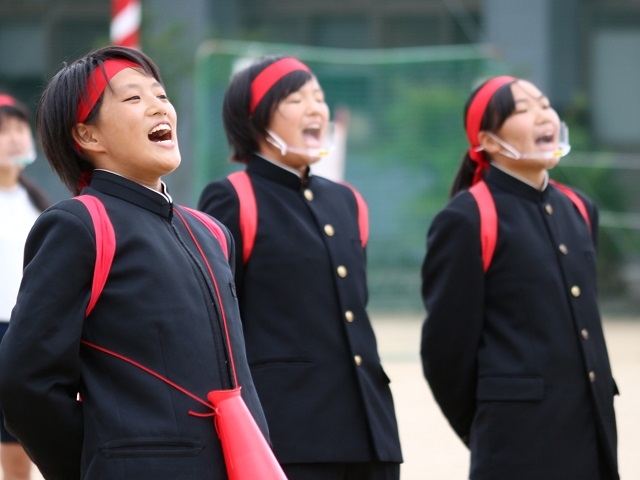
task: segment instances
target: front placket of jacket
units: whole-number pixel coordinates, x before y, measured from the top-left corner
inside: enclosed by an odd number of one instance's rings
[[[583,250],[579,241],[583,237],[585,242],[592,242],[591,233],[575,208],[563,194],[549,195],[547,205],[552,206],[552,214],[547,215],[555,218],[555,222],[550,228],[550,236],[556,245],[563,245],[565,249],[557,248],[558,261],[566,287],[569,306],[572,314],[576,338],[582,354],[585,372],[593,399],[594,407],[598,412],[597,419],[600,424],[600,430],[606,437],[609,433],[602,422],[608,416],[607,405],[609,392],[605,390],[603,395],[601,382],[610,376],[611,369],[607,356],[598,355],[598,351],[606,351],[597,302],[597,293],[593,287],[595,280],[589,283],[590,272],[583,267],[586,261]],[[574,234],[565,233],[566,238],[558,238],[561,226],[574,225]],[[615,440],[607,438],[609,444],[614,444]],[[610,449],[606,449],[607,457],[610,457]]]
[[[342,225],[336,225],[337,217],[329,212],[323,210],[321,192],[313,187],[314,183],[311,178],[308,182],[302,182],[301,191],[318,232],[322,238],[330,262],[333,281],[338,300],[340,320],[339,324],[345,333],[349,351],[353,361],[359,367],[363,360],[358,349],[358,339],[362,336],[357,334],[358,325],[362,326],[363,318],[359,318],[356,324],[353,320],[354,314],[364,316],[355,305],[351,305],[354,299],[358,299],[358,293],[355,289],[356,285],[353,275],[351,263],[342,250],[340,241],[345,235],[349,235],[348,226]]]
[[[223,388],[233,388],[233,375],[230,369],[232,363],[230,359],[231,352],[228,351],[225,340],[226,334],[222,319],[223,317],[222,310],[223,306],[222,301],[216,294],[215,289],[208,271],[204,265],[200,253],[194,250],[195,246],[190,239],[187,244],[176,225],[173,211],[169,219],[169,223],[177,239],[200,273],[199,277],[199,281],[203,282],[209,294],[208,310],[210,311],[210,318],[214,319],[212,322],[212,328],[217,328],[216,334],[213,335],[216,348],[216,353],[220,367],[220,378],[226,379],[226,384],[222,385]],[[217,242],[215,238],[211,237],[210,241]],[[178,220],[181,226],[182,221]],[[189,237],[185,232],[184,236]]]

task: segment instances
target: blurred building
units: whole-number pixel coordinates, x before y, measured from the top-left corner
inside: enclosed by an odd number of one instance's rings
[[[165,81],[172,86],[182,121],[182,149],[188,159],[190,146],[190,70],[197,47],[204,40],[211,37],[351,48],[375,48],[482,43],[491,44],[515,75],[529,78],[551,97],[552,102],[559,110],[570,109],[587,125],[596,148],[613,148],[621,151],[636,150],[640,145],[640,123],[635,121],[635,113],[640,110],[640,63],[636,60],[640,45],[640,0],[324,0],[320,2],[305,0],[143,0],[142,47],[157,60],[166,75]],[[110,5],[109,0],[0,0],[0,88],[8,89],[34,107],[41,90],[50,76],[61,64],[109,41]]]

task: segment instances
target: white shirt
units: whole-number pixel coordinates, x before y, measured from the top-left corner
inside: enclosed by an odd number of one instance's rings
[[[16,302],[17,295],[22,277],[24,250],[26,239],[29,232],[40,212],[32,204],[24,187],[20,185],[12,191],[0,190],[0,321],[7,322],[10,318],[11,312]]]

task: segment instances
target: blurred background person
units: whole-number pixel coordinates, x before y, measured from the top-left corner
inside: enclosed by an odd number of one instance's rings
[[[581,193],[551,181],[548,173],[570,149],[566,132],[548,99],[533,83],[508,76],[491,78],[472,93],[465,111],[465,127],[470,146],[453,185],[451,200],[430,225],[422,274],[422,297],[428,313],[423,328],[421,351],[424,373],[443,414],[471,452],[471,480],[568,480],[618,480],[617,437],[613,399],[618,392],[612,376],[597,298],[596,249],[598,225],[597,205]],[[485,223],[491,212],[498,216],[494,255],[487,259]],[[478,196],[478,188],[487,188],[488,196]]]
[[[290,480],[397,480],[402,459],[392,395],[377,350],[376,338],[366,310],[368,297],[365,250],[368,227],[367,208],[359,194],[347,186],[310,173],[310,165],[326,154],[329,109],[319,82],[307,66],[292,57],[266,57],[235,74],[227,90],[223,107],[223,120],[234,161],[246,164],[246,170],[208,184],[200,197],[199,208],[221,220],[232,231],[236,244],[236,280],[250,368],[266,415],[275,453]],[[248,216],[244,201],[230,180],[239,173],[248,180],[257,228],[254,239],[241,226]]]
[[[2,224],[0,231],[0,340],[8,328],[11,311],[15,303],[22,276],[24,247],[27,236],[33,224],[41,212],[48,207],[50,203],[46,195],[39,187],[24,176],[23,168],[35,160],[36,152],[28,111],[24,105],[8,94],[0,93],[0,220]],[[5,428],[3,415],[0,411],[0,462],[4,480],[18,480],[29,479],[32,464],[27,454],[19,443]]]

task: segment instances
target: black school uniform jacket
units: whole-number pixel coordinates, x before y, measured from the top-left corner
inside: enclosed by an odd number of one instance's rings
[[[239,200],[229,180],[221,179],[207,186],[200,199],[199,208],[215,216],[228,226],[236,241],[238,293],[250,366],[267,419],[276,456],[283,463],[384,461],[398,462],[402,461],[393,402],[388,379],[380,363],[374,333],[366,311],[367,293],[365,270],[365,252],[361,244],[355,197],[348,187],[312,175],[305,183],[296,175],[255,155],[248,163],[247,170],[255,192],[258,215],[257,234],[252,254],[246,265],[242,266],[242,238],[239,225]]]
[[[469,192],[458,193],[434,220],[429,230],[427,252],[422,271],[422,293],[427,312],[421,349],[424,372],[437,402],[457,434],[469,444],[471,451],[471,479],[575,480],[617,479],[616,426],[612,399],[617,392],[610,368],[597,301],[595,235],[597,231],[597,211],[593,203],[583,196],[591,219],[592,233],[573,203],[551,184],[541,192],[492,166],[485,179],[497,205],[498,229],[496,249],[490,269],[484,274],[481,261],[478,206]]]
[[[220,309],[225,308],[239,382],[248,407],[266,434],[266,424],[247,365],[232,271],[219,244],[202,223],[187,213],[183,213],[211,265],[218,284],[223,305],[213,296],[211,279],[201,256],[172,205],[164,196],[109,172],[95,170],[90,187],[83,191],[101,199],[115,230],[116,244],[115,256],[106,285],[92,313],[85,319],[96,255],[94,228],[86,207],[76,200],[64,200],[45,211],[34,225],[26,245],[24,278],[8,331],[0,348],[0,398],[8,427],[17,436],[47,479],[155,479],[227,479],[223,458],[212,417],[200,418],[188,412],[211,413],[205,406],[132,365],[81,344],[84,339],[133,359],[205,399],[208,391],[231,387],[223,339]],[[75,400],[79,392],[83,402]]]

